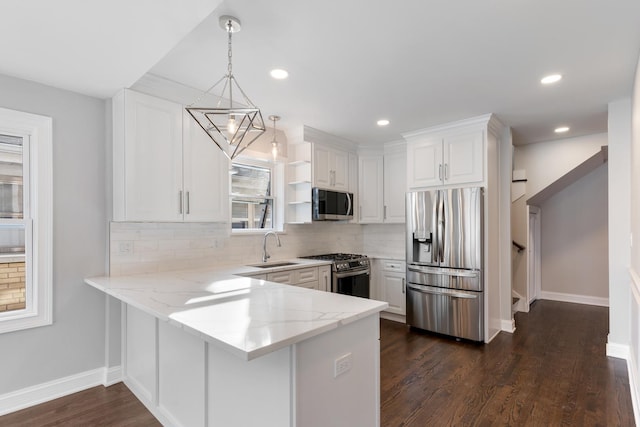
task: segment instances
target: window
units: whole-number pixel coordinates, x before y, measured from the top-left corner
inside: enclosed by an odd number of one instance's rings
[[[273,186],[273,170],[270,166],[251,164],[247,163],[233,163],[231,170],[231,195],[232,229],[254,230],[259,229],[274,229],[274,199],[272,190]]]
[[[52,155],[51,151],[52,133],[51,118],[0,108],[0,333],[52,324],[52,198]]]

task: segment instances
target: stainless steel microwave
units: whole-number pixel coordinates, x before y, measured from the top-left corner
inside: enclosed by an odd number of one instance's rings
[[[339,192],[322,189],[314,187],[312,190],[312,221],[345,220],[349,220],[353,218],[353,194],[346,192]]]

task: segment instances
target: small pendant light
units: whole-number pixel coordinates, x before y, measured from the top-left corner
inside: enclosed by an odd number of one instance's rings
[[[273,121],[273,138],[271,142],[272,146],[272,150],[271,151],[273,158],[274,161],[277,160],[278,152],[278,143],[276,139],[276,122],[282,117],[275,115],[269,115],[269,120]]]

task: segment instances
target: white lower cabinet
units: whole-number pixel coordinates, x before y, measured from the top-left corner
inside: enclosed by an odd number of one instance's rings
[[[285,284],[293,285],[317,290],[319,286],[319,280],[318,267],[308,267],[310,268],[296,269],[270,273],[267,273],[267,280],[270,281]]]
[[[376,313],[260,356],[248,361],[199,335],[157,318],[138,309],[122,303],[124,313],[122,326],[124,351],[123,370],[124,383],[159,421],[162,425],[178,427],[243,426],[279,427],[370,426],[380,425],[380,350],[379,317]],[[349,371],[339,377],[335,375],[336,356],[349,355],[353,361]]]
[[[332,274],[331,276],[332,269],[331,265],[326,265],[318,267],[319,275],[319,285],[318,290],[328,292],[332,292]]]
[[[331,292],[331,265],[323,265],[319,266],[300,268],[293,268],[274,272],[251,274],[245,276],[256,279],[291,285],[328,292]]]
[[[405,316],[406,312],[406,263],[402,261],[387,259],[375,259],[376,266],[375,270],[376,278],[377,298],[388,303],[389,305],[385,312],[401,316]],[[401,319],[391,318],[395,321]]]

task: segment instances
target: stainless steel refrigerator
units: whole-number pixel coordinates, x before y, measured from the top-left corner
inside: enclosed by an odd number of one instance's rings
[[[483,188],[477,187],[411,192],[406,195],[407,234],[406,243],[407,266],[406,323],[417,328],[476,341],[484,341],[483,236]]]

